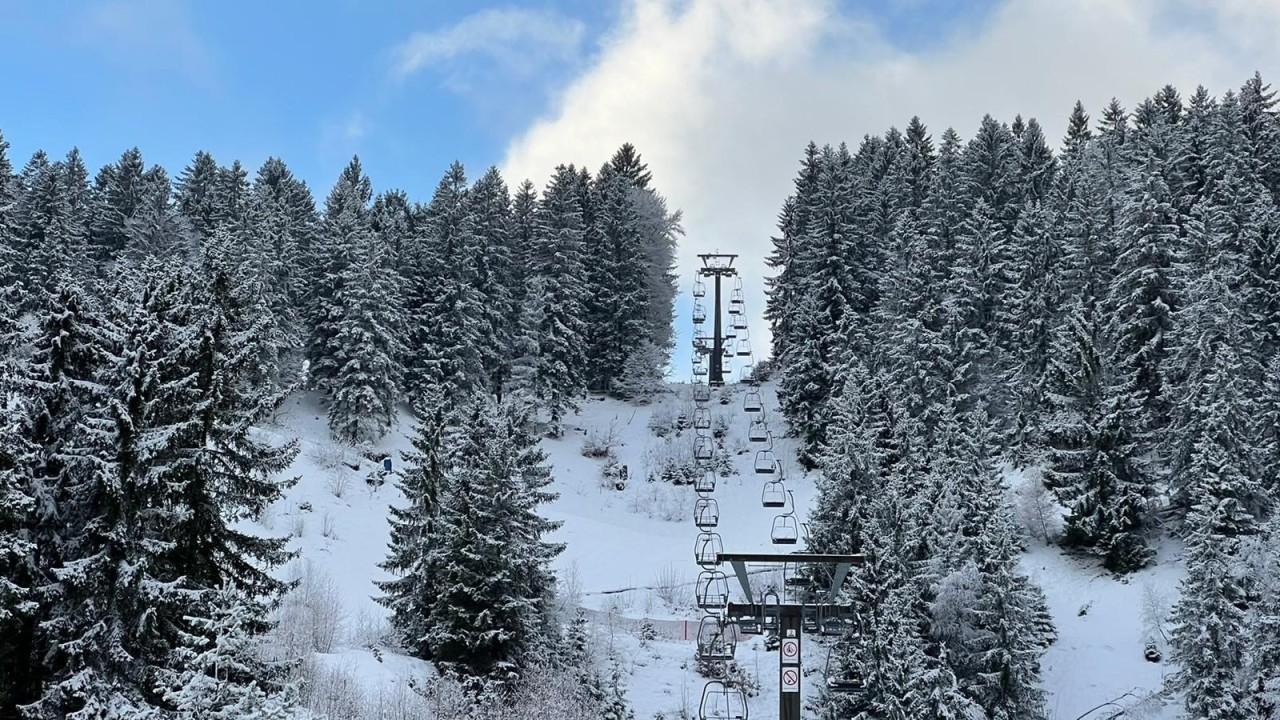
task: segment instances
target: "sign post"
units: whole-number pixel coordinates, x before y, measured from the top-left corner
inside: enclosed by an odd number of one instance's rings
[[[801,720],[801,614],[799,606],[785,605],[780,608],[779,628],[780,638],[779,651],[780,673],[779,720]]]

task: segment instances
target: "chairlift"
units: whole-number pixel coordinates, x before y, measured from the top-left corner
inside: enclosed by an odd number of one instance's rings
[[[706,531],[717,527],[719,515],[718,502],[713,498],[700,498],[695,501],[694,510],[694,517],[695,525],[701,530]]]
[[[738,315],[739,316],[745,314],[745,306],[742,300],[738,299],[730,299],[728,306],[728,313],[732,316]]]
[[[749,339],[743,338],[737,341],[736,346],[736,355],[740,357],[749,357],[753,354]]]
[[[756,474],[767,475],[775,475],[778,470],[778,463],[774,454],[771,450],[759,450],[756,454],[754,464],[754,469]]]
[[[832,605],[827,607],[820,621],[820,634],[827,636],[847,636],[851,634],[857,634],[858,628],[857,614],[851,606]]]
[[[734,357],[734,344],[727,342],[722,345],[722,357],[726,360]]]
[[[711,413],[709,407],[696,407],[694,412],[693,425],[695,429],[709,429],[711,426]]]
[[[765,508],[782,508],[786,506],[787,502],[787,492],[783,483],[779,480],[765,482],[762,492],[762,506]]]
[[[731,302],[733,301],[744,302],[744,292],[742,287],[739,285],[731,289],[729,297]]]
[[[708,372],[706,365],[696,362],[695,362],[693,366],[693,373],[695,377],[699,377],[706,376]]]
[[[708,436],[699,436],[695,438],[694,456],[695,460],[712,460],[714,453],[714,439]]]
[[[771,540],[774,545],[792,545],[797,544],[799,537],[799,529],[797,521],[793,514],[783,514],[775,517],[773,521],[771,533]]]
[[[696,279],[693,288],[693,297],[698,298],[703,298],[706,294],[706,287],[703,281]]]
[[[743,405],[745,411],[749,413],[757,413],[763,411],[763,400],[760,392],[756,390],[751,390],[745,393]]]
[[[695,478],[694,485],[694,492],[701,494],[715,492],[717,481],[717,476],[714,469],[709,468]]]
[[[699,720],[748,720],[747,696],[744,690],[729,681],[721,680],[711,680],[704,686],[702,698],[699,707]]]
[[[761,622],[764,630],[772,632],[776,632],[779,626],[781,599],[776,591],[768,590],[761,595]]]
[[[735,654],[737,639],[737,625],[732,621],[712,615],[707,615],[702,618],[699,625],[697,636],[697,655],[699,660],[709,662],[725,662],[733,659]]]
[[[742,384],[746,384],[751,382],[754,372],[754,367],[753,360],[749,360],[739,368],[738,382]]]
[[[771,443],[772,437],[767,424],[764,420],[757,419],[750,422],[748,429],[748,440],[753,443]]]
[[[727,327],[722,330],[722,337],[726,343],[730,343],[738,338],[738,332],[731,327]]]
[[[709,384],[698,382],[693,383],[693,399],[695,403],[704,403],[709,402],[711,394]]]
[[[730,318],[730,327],[737,331],[741,332],[747,330],[747,321],[745,315],[741,314],[737,314]]]
[[[706,309],[702,303],[695,303],[693,307],[693,322],[696,324],[701,324],[705,322],[707,318]]]
[[[695,540],[695,563],[704,568],[711,568],[719,566],[719,555],[723,553],[723,542],[721,536],[717,533],[704,531],[699,533]]]
[[[842,641],[833,644],[829,649],[824,670],[824,680],[828,690],[835,692],[855,692],[863,689],[863,682],[855,666],[849,662],[849,656],[853,648],[852,641]]]
[[[721,570],[704,570],[699,575],[696,582],[695,597],[698,607],[703,610],[722,609],[727,606],[729,598],[729,589],[728,576]]]
[[[802,610],[801,628],[802,632],[810,634],[819,632],[819,611],[817,605],[806,605]]]

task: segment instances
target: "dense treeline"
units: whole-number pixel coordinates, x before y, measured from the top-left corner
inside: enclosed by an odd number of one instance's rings
[[[389,431],[402,403],[421,420],[403,488],[411,504],[395,512],[389,569],[402,578],[381,588],[406,647],[476,691],[500,698],[515,692],[532,669],[556,666],[565,639],[548,611],[554,588],[548,565],[560,549],[541,540],[555,526],[538,518],[551,474],[536,446],[541,432],[561,433],[561,419],[588,390],[640,398],[657,390],[672,342],[673,261],[680,214],[668,211],[636,149],[626,144],[597,174],[561,165],[540,197],[528,180],[512,194],[493,168],[470,185],[460,164],[450,167],[427,204],[412,203],[402,191],[374,192],[357,158],[346,167],[319,210],[308,188],[278,158],[266,161],[252,182],[239,162],[223,167],[203,151],[175,179],[131,149],[91,180],[77,151],[55,162],[39,151],[15,174],[0,138],[0,664],[0,718],[302,717],[289,660],[261,652],[272,609],[290,587],[269,572],[293,557],[283,540],[247,534],[239,523],[259,516],[293,481],[280,478],[298,447],[267,443],[256,429],[299,386],[321,393],[335,441],[373,441]],[[616,707],[591,667],[582,667],[584,706]]]
[[[853,653],[871,687],[865,717],[964,717],[976,704],[986,717],[1043,718],[1037,691],[1036,593],[1016,569],[1017,553],[997,464],[1037,468],[1064,513],[1063,546],[1095,555],[1107,570],[1126,574],[1151,562],[1151,544],[1166,527],[1185,537],[1187,576],[1174,617],[1173,650],[1181,669],[1174,682],[1193,718],[1273,718],[1279,708],[1276,525],[1271,518],[1280,454],[1280,127],[1273,91],[1257,76],[1217,99],[1200,87],[1185,100],[1169,86],[1128,113],[1114,100],[1095,125],[1077,102],[1060,152],[1054,153],[1035,119],[1006,124],[988,116],[967,143],[949,129],[936,145],[918,118],[856,148],[808,146],[774,241],[768,304],[784,410],[803,446],[802,461],[823,471],[823,491],[813,533],[819,549],[868,553],[857,594],[870,620],[869,641]],[[854,714],[835,696],[827,706],[832,718]]]

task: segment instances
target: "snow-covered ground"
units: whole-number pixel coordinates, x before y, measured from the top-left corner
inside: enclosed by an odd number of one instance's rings
[[[704,682],[693,668],[693,639],[700,614],[693,601],[698,568],[694,563],[693,490],[647,479],[664,444],[649,428],[652,415],[693,408],[685,386],[675,385],[668,400],[645,406],[600,399],[586,400],[562,439],[545,441],[559,496],[545,511],[564,525],[551,539],[567,544],[557,563],[565,599],[591,611],[600,646],[620,659],[637,719],[647,720],[660,711],[671,719],[683,709],[694,715]],[[431,671],[426,664],[382,652],[381,659],[364,647],[385,621],[386,611],[374,601],[374,581],[389,577],[376,566],[385,556],[388,541],[387,508],[404,500],[391,481],[377,488],[365,483],[378,464],[329,442],[324,413],[313,396],[293,397],[269,431],[281,438],[298,437],[302,450],[288,473],[301,479],[265,518],[266,531],[293,535],[301,558],[288,573],[307,568],[332,579],[332,591],[342,610],[343,629],[323,664],[353,671],[374,692],[383,693]],[[1025,571],[1045,589],[1060,637],[1044,657],[1043,672],[1051,719],[1099,719],[1112,716],[1120,704],[1129,709],[1124,717],[1174,718],[1176,708],[1138,702],[1159,690],[1170,665],[1144,660],[1144,631],[1175,602],[1181,567],[1177,545],[1162,545],[1156,565],[1119,582],[1088,560],[1065,556],[1055,548],[1034,542],[1024,561]],[[747,440],[741,390],[730,386],[713,396],[712,413],[728,420],[727,442],[737,473],[717,484],[721,533],[727,551],[776,551],[769,538],[774,511],[760,506],[762,482],[753,472],[754,449]],[[778,656],[764,650],[759,638],[747,638],[738,649],[739,666],[760,680],[761,692],[751,700],[752,717],[771,717],[777,705]],[[800,516],[805,518],[815,499],[814,482],[794,465],[792,440],[774,441]],[[587,439],[611,445],[619,463],[628,467],[630,482],[621,492],[600,480],[604,461],[582,456]],[[817,638],[805,636],[806,698],[814,698],[827,651]],[[372,456],[390,455],[399,469],[399,451],[408,449],[412,424],[406,421],[373,449]],[[643,644],[639,637],[640,619],[648,618],[660,637]],[[771,386],[765,385],[766,406],[775,425],[780,422]],[[1012,473],[1010,485],[1035,481]]]

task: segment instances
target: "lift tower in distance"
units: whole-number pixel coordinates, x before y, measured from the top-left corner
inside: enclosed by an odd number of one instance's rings
[[[722,297],[721,278],[737,276],[737,270],[731,266],[736,258],[737,254],[726,254],[712,253],[698,255],[704,266],[698,269],[698,274],[703,277],[714,278],[714,310],[713,343],[710,356],[708,386],[719,387],[724,386],[723,358],[724,342],[721,301]]]

